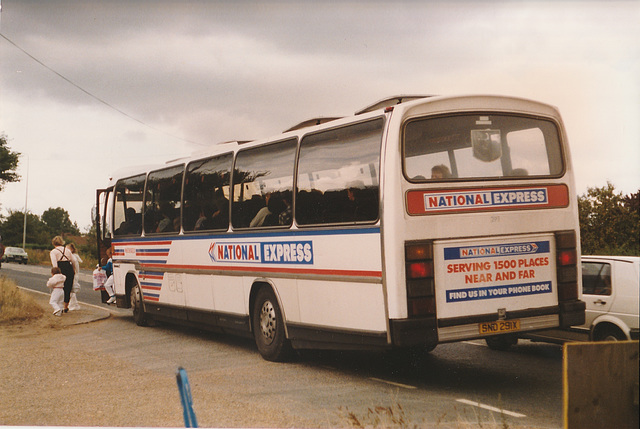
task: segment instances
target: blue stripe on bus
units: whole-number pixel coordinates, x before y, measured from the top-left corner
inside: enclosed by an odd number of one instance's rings
[[[143,243],[148,241],[177,240],[214,239],[260,238],[267,237],[309,236],[353,235],[368,234],[380,234],[380,227],[371,227],[369,228],[359,228],[328,230],[283,230],[270,232],[266,231],[260,232],[232,233],[225,232],[221,233],[212,232],[211,234],[184,235],[164,237],[134,237],[118,239],[112,239],[114,245],[122,243]]]
[[[162,285],[162,283],[156,283],[144,281],[141,281],[141,286],[161,287]]]
[[[163,277],[164,273],[164,272],[143,271],[140,271],[140,274],[144,276],[156,276]]]

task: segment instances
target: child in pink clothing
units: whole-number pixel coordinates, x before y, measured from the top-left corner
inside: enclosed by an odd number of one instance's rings
[[[63,312],[64,304],[64,283],[66,279],[66,276],[62,274],[60,268],[54,266],[51,270],[52,277],[47,281],[47,286],[51,291],[51,297],[49,302],[54,309],[53,314],[56,316],[61,316]]]

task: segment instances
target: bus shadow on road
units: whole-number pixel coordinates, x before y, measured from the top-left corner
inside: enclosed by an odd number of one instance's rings
[[[383,352],[304,350],[299,353],[299,363],[313,366],[330,367],[347,375],[359,376],[387,381],[391,384],[420,388],[439,389],[481,392],[493,392],[498,388],[502,391],[520,392],[528,387],[539,388],[549,384],[551,378],[561,392],[562,347],[557,345],[530,343],[516,346],[507,351],[499,352],[486,347],[468,346],[466,350],[463,344],[440,345],[434,352],[414,355],[401,351]],[[543,368],[547,374],[543,377],[534,368]]]

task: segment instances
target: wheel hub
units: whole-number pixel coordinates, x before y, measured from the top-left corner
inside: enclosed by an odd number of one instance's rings
[[[274,339],[276,331],[276,314],[275,309],[270,301],[265,301],[262,306],[260,314],[260,326],[263,337],[269,345]]]

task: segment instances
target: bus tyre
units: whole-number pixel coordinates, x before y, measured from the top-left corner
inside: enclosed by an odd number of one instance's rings
[[[263,358],[269,361],[285,361],[292,355],[292,349],[290,343],[285,334],[283,318],[278,302],[274,293],[269,287],[263,287],[258,291],[252,311],[252,327],[257,348]]]
[[[148,319],[144,311],[144,306],[140,289],[139,285],[135,284],[131,289],[130,294],[131,305],[133,310],[133,316],[135,323],[139,326],[148,326]]]
[[[493,350],[503,351],[507,350],[512,346],[516,345],[518,340],[517,336],[509,335],[502,335],[498,336],[495,336],[484,338],[489,348]]]

